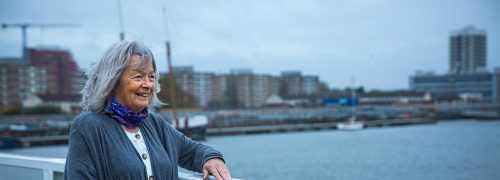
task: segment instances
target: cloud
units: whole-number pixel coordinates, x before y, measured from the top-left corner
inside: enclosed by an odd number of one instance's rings
[[[166,38],[171,40],[175,65],[194,65],[197,70],[205,71],[228,72],[231,68],[248,67],[259,73],[276,74],[283,70],[302,70],[304,74],[319,75],[321,79],[336,87],[343,87],[351,85],[350,78],[354,74],[358,82],[368,88],[386,89],[407,87],[408,76],[417,70],[434,70],[438,72],[446,72],[448,59],[448,38],[450,30],[459,29],[471,23],[488,31],[488,63],[490,67],[500,66],[500,52],[490,50],[500,48],[500,27],[495,18],[500,14],[494,7],[498,7],[499,2],[486,0],[478,1],[471,0],[458,3],[450,1],[394,1],[390,0],[378,1],[367,0],[353,1],[302,0],[294,1],[279,0],[271,1],[230,0],[196,1],[190,0],[180,1],[148,0],[143,1],[121,0],[123,13],[125,35],[127,39],[139,39],[151,45],[159,61],[159,69],[166,70],[165,49],[164,45]],[[102,52],[110,45],[118,40],[119,31],[118,12],[116,1],[81,0],[73,1],[58,0],[44,1],[27,0],[23,1],[8,0],[0,2],[0,22],[70,23],[80,24],[81,28],[52,28],[42,31],[36,28],[28,30],[29,46],[41,44],[56,44],[71,50],[79,65],[85,68],[93,61],[97,60]],[[0,56],[20,56],[20,31],[15,29],[5,29],[0,31]],[[168,29],[167,33],[161,7],[166,6]]]

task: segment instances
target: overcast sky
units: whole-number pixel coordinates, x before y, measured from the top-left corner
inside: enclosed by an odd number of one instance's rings
[[[182,0],[121,0],[123,15],[125,36],[127,40],[138,39],[151,46],[158,60],[160,71],[167,71],[164,42],[169,38],[173,46],[173,65],[192,65],[198,71],[210,71],[218,73],[227,73],[234,68],[252,68],[254,73],[276,75],[285,70],[301,70],[303,74],[317,75],[330,86],[336,88],[343,88],[351,85],[351,76],[355,76],[355,83],[369,89],[408,89],[408,78],[418,70],[432,70],[439,74],[448,71],[449,51],[449,36],[451,31],[461,29],[468,25],[473,25],[487,31],[488,41],[487,63],[489,69],[500,66],[500,1],[496,0],[328,0],[216,0],[205,1]],[[58,46],[71,51],[74,58],[81,68],[87,68],[91,62],[95,62],[107,47],[119,40],[120,25],[118,15],[117,0],[0,0],[0,23],[62,23],[79,24],[80,28],[32,28],[28,30],[28,46]],[[0,29],[0,57],[21,57],[21,31],[17,28]],[[168,30],[166,30],[162,7],[166,7]]]

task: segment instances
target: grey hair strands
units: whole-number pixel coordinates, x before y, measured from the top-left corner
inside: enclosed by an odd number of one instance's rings
[[[133,54],[137,54],[141,56],[141,64],[145,65],[151,63],[153,66],[155,73],[155,88],[149,107],[156,107],[164,104],[158,99],[157,94],[160,90],[160,86],[158,82],[159,76],[156,66],[155,59],[150,49],[141,43],[136,41],[123,41],[113,45],[105,51],[98,62],[92,64],[86,73],[88,78],[83,89],[81,90],[82,98],[80,104],[84,110],[89,110],[97,112],[102,112],[107,101],[112,98],[114,91],[118,85],[123,71],[126,69]]]

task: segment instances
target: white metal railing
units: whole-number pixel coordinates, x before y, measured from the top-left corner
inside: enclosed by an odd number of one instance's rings
[[[63,175],[65,163],[65,159],[59,158],[53,158],[41,157],[29,156],[13,154],[4,153],[0,153],[0,174],[8,179],[31,179],[50,180],[54,180],[63,179]]]
[[[21,155],[16,154],[4,153],[0,153],[0,177],[8,179],[19,179],[42,180],[56,180],[63,179],[64,168],[66,159],[60,158],[55,158],[41,157]],[[198,173],[196,174],[185,173],[183,172],[178,172],[179,178],[181,180],[202,180],[202,175]],[[215,179],[212,175],[209,179]]]

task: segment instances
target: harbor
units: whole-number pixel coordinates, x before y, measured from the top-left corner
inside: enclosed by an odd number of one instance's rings
[[[352,115],[348,107],[331,107],[329,108],[285,108],[242,110],[222,110],[216,111],[182,110],[178,113],[185,117],[190,114],[190,118],[180,118],[178,129],[193,139],[200,140],[213,136],[268,133],[302,131],[337,130],[339,123],[346,122]],[[358,107],[359,111],[356,113],[357,121],[363,123],[363,128],[369,128],[426,124],[432,124],[449,119],[500,119],[499,113],[500,109],[499,105],[451,106],[444,106],[388,106],[382,107],[362,106]],[[63,144],[67,144],[70,126],[73,117],[66,115],[59,116],[55,115],[39,116],[6,116],[0,117],[0,132],[1,136],[0,143],[0,148],[14,148]],[[169,112],[160,112],[169,125],[176,127]]]
[[[145,2],[126,0],[102,1],[25,1],[0,1],[0,98],[0,179],[57,180],[76,179],[80,176],[114,179],[161,179],[178,177],[182,180],[201,180],[204,174],[210,179],[321,179],[361,180],[368,179],[499,179],[500,175],[500,27],[494,17],[500,17],[498,1],[417,1],[409,3],[396,3],[384,0],[378,1],[185,1],[153,0]]]

